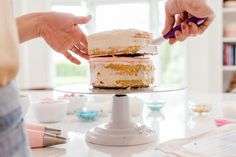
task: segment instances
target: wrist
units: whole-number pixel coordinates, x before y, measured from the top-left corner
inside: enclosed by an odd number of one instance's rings
[[[36,30],[38,37],[43,37],[43,36],[47,22],[46,23],[47,19],[46,21],[47,18],[47,14],[49,13],[38,13],[37,20],[37,28],[36,26],[37,29]]]
[[[32,13],[30,14],[24,15],[16,18],[16,20],[18,28],[18,32],[20,40],[20,43],[30,40],[35,38],[40,37],[42,26],[43,25],[42,18],[44,13]]]

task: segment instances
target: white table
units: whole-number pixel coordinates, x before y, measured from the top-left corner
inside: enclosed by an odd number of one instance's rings
[[[234,102],[236,103],[236,97],[233,95],[209,94],[189,94],[184,90],[181,91],[155,94],[138,95],[144,99],[148,99],[151,97],[158,97],[166,102],[165,107],[159,112],[151,112],[145,107],[141,117],[133,117],[133,120],[142,122],[153,127],[158,133],[158,141],[155,143],[144,145],[128,147],[110,147],[87,144],[85,140],[85,132],[89,129],[95,126],[103,123],[109,121],[109,117],[103,117],[94,122],[82,122],[74,115],[68,115],[61,123],[42,124],[47,126],[62,129],[62,135],[68,137],[70,140],[65,144],[46,148],[34,149],[32,151],[34,157],[129,157],[158,156],[162,156],[161,153],[155,150],[158,143],[164,142],[172,139],[184,137],[204,132],[215,127],[213,118],[222,118],[222,104],[227,101]],[[188,105],[189,100],[196,102],[212,103],[213,109],[210,116],[197,116],[190,112]],[[23,91],[31,96],[31,101],[37,101],[43,98],[55,98],[62,94],[54,91]],[[29,108],[29,111],[25,118],[28,122],[37,122]]]

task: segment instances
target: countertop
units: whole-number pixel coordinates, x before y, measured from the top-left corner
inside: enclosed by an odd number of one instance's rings
[[[151,112],[144,104],[144,107],[142,115],[137,117],[132,117],[133,121],[140,122],[153,127],[158,134],[158,140],[154,143],[139,146],[119,147],[114,147],[102,146],[86,143],[85,136],[86,131],[96,126],[104,123],[110,121],[110,116],[105,117],[101,117],[97,120],[93,122],[83,122],[74,115],[67,115],[62,122],[56,123],[42,123],[46,126],[62,129],[62,135],[69,138],[68,142],[65,144],[46,148],[32,149],[32,153],[34,157],[141,157],[145,156],[152,157],[163,156],[165,155],[155,149],[159,143],[174,139],[187,137],[207,131],[216,127],[214,123],[214,118],[223,118],[223,110],[225,114],[229,110],[227,104],[236,104],[236,98],[234,95],[212,94],[207,93],[205,94],[201,93],[197,94],[190,94],[185,90],[180,90],[180,91],[151,94],[138,94],[137,96],[141,98],[145,101],[152,99],[165,101],[165,105],[160,112]],[[38,101],[44,98],[56,98],[64,94],[50,89],[49,91],[22,91],[21,93],[27,94],[31,97],[31,101]],[[190,110],[189,107],[190,102],[212,104],[212,111],[207,115],[198,115]],[[25,118],[26,122],[34,122],[39,123],[35,118],[30,107],[28,112]],[[232,118],[227,115],[224,116],[227,118]]]

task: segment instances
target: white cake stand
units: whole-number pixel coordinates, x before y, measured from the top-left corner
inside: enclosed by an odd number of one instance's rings
[[[167,92],[181,90],[186,89],[182,87],[160,87],[154,86],[149,88],[127,89],[101,89],[93,88],[88,85],[70,85],[66,86],[63,86],[56,88],[57,91],[69,93],[82,94],[113,94],[112,113],[111,117],[111,121],[107,123],[96,127],[90,130],[86,134],[86,141],[95,144],[110,146],[131,146],[145,144],[153,142],[157,140],[157,133],[153,129],[149,127],[144,124],[136,123],[131,120],[129,105],[129,98],[127,94],[142,93],[146,93]]]

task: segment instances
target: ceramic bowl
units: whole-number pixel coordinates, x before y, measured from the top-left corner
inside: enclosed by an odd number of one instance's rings
[[[197,103],[190,101],[188,103],[189,108],[193,113],[202,114],[209,114],[212,110],[212,105],[209,103]]]
[[[57,98],[60,100],[65,100],[69,101],[68,110],[67,109],[67,114],[74,114],[76,110],[77,109],[85,107],[85,103],[89,100],[88,99],[85,95],[74,95],[70,96],[70,95],[68,96],[66,95],[62,97]]]
[[[148,109],[150,109],[150,111],[158,112],[159,111],[164,107],[165,103],[164,101],[149,101],[145,103]]]
[[[42,100],[44,101],[33,103],[32,105],[32,109],[36,119],[40,122],[45,123],[59,122],[62,121],[65,116],[66,115],[69,102],[70,101],[62,100]]]
[[[98,119],[100,115],[100,111],[96,110],[88,110],[85,108],[81,109],[76,110],[76,115],[80,120],[85,121],[94,121]]]

